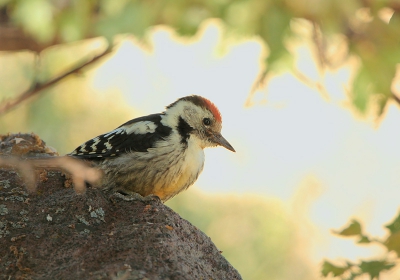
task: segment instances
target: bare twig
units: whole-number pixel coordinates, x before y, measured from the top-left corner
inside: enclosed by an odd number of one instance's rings
[[[250,92],[247,97],[244,106],[247,107],[251,107],[252,105],[252,99],[253,99],[256,92],[256,91],[264,86],[265,86],[268,73],[269,73],[268,69],[266,69],[259,74],[251,88]]]
[[[321,68],[322,68],[327,64],[327,60],[325,54],[325,49],[323,39],[323,35],[322,37],[321,31],[318,25],[314,20],[313,23],[313,40],[316,47],[317,52],[318,56],[318,60]]]
[[[391,96],[395,102],[399,105],[400,105],[400,99],[396,94],[392,94]]]
[[[294,67],[293,66],[292,71],[293,75],[306,85],[311,88],[315,88],[321,95],[325,100],[329,100],[330,98],[329,94],[322,82],[314,81],[309,78],[300,71]]]
[[[34,170],[38,168],[61,170],[68,172],[72,176],[72,180],[74,184],[74,188],[77,193],[84,193],[86,189],[85,182],[87,182],[92,185],[96,185],[102,177],[101,171],[90,166],[86,162],[66,156],[60,157],[38,158],[34,158],[24,159],[16,157],[0,157],[0,167],[6,167],[16,169],[21,175],[29,192],[32,192],[36,190],[36,175]]]
[[[29,191],[37,189],[36,188],[36,182],[34,170],[31,164],[28,164],[27,162],[20,159],[16,157],[10,157],[4,158],[0,157],[0,167],[13,167],[18,170],[20,174],[24,181],[26,187]]]
[[[32,163],[34,167],[38,168],[39,167],[49,169],[61,169],[66,171],[72,175],[72,179],[74,184],[74,188],[77,193],[81,193],[85,192],[86,188],[85,181],[92,185],[96,185],[99,181],[102,175],[101,171],[90,166],[86,162],[79,160],[66,156],[61,157],[55,157],[36,159],[29,159],[30,163]]]
[[[0,105],[0,115],[4,114],[10,111],[29,98],[50,87],[56,84],[70,75],[79,72],[83,68],[87,66],[92,64],[98,60],[111,52],[111,48],[108,48],[107,50],[88,61],[78,64],[77,66],[61,75],[54,78],[46,82],[42,83],[37,83],[32,87],[18,96],[13,99],[4,101]]]

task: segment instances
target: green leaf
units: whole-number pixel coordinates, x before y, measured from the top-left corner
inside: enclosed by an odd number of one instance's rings
[[[11,2],[11,0],[0,0],[0,7],[2,7],[10,3],[8,2]]]
[[[343,279],[346,280],[354,280],[358,278],[361,274],[360,273],[352,272],[349,276],[349,277]]]
[[[345,271],[349,269],[349,266],[336,266],[331,263],[327,261],[324,261],[321,272],[324,277],[327,277],[331,272],[334,277],[339,276],[341,276]]]
[[[399,214],[391,224],[384,226],[389,229],[392,234],[400,231],[400,212]]]
[[[360,112],[365,114],[367,111],[371,95],[374,93],[374,86],[371,82],[372,78],[366,68],[362,67],[358,72],[355,77],[353,84],[353,88],[351,97],[353,104]]]
[[[366,273],[370,275],[371,279],[376,278],[378,278],[380,273],[385,270],[388,270],[395,266],[395,264],[387,262],[386,260],[382,261],[362,261],[362,262],[359,267],[363,273]]]
[[[359,241],[356,243],[362,244],[366,244],[371,242],[371,241],[367,236],[361,235],[361,237]]]
[[[352,220],[350,225],[346,227],[346,228],[338,232],[335,232],[336,234],[344,236],[349,236],[359,235],[363,234],[361,233],[362,231],[361,226],[359,222],[355,220]]]
[[[287,37],[291,35],[290,25],[291,19],[291,14],[285,9],[278,5],[273,5],[268,9],[266,14],[262,18],[260,24],[260,30],[259,35],[267,42],[269,50],[269,55],[267,60],[268,64],[268,67],[273,68],[280,59],[285,56],[289,53],[285,46],[284,42]]]
[[[118,34],[125,33],[131,33],[139,37],[143,36],[147,28],[154,23],[160,4],[156,4],[152,5],[147,2],[128,1],[122,9],[118,9],[115,14],[109,15],[104,13],[99,15],[99,19],[94,27],[94,33],[98,35],[104,36],[109,40]]]
[[[31,0],[29,1],[19,1],[11,15],[12,19],[18,23],[22,28],[26,32],[35,38],[38,42],[42,43],[46,43],[52,40],[56,30],[54,21],[54,17],[53,12],[54,10],[50,1],[42,0]]]
[[[396,252],[399,257],[400,255],[400,232],[395,232],[397,233],[393,233],[390,235],[389,236],[383,244],[391,251],[392,250]]]

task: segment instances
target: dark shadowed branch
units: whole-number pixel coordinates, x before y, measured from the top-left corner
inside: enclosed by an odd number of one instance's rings
[[[0,115],[2,115],[17,107],[21,103],[34,96],[46,89],[56,84],[67,77],[73,74],[77,73],[85,67],[92,64],[108,54],[113,50],[109,48],[102,53],[96,56],[88,61],[78,63],[76,66],[64,73],[46,82],[40,83],[36,82],[31,88],[14,98],[12,99],[6,100],[0,103]]]
[[[392,93],[392,98],[396,103],[400,105],[400,99],[397,95],[393,94]]]
[[[71,175],[74,188],[77,193],[84,193],[86,189],[86,182],[94,186],[100,179],[102,175],[100,171],[90,166],[84,162],[67,156],[61,157],[37,158],[30,158],[28,160],[13,156],[6,157],[0,157],[0,168],[11,168],[17,170],[22,178],[28,191],[32,192],[36,191],[37,183],[36,174],[34,170],[40,168],[48,170],[60,170],[65,171]]]

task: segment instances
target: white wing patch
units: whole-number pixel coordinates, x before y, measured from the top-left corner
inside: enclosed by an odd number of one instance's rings
[[[108,139],[112,139],[115,135],[115,134],[118,134],[122,132],[123,131],[125,130],[122,128],[118,128],[116,129],[115,129],[106,134],[104,134],[104,137]],[[108,136],[110,136],[111,134],[111,137]],[[113,133],[114,135],[112,135]]]
[[[124,129],[128,135],[133,133],[136,134],[143,134],[150,133],[154,133],[157,127],[157,126],[154,122],[150,121],[139,121],[141,122],[134,123],[128,126],[119,129]]]
[[[100,144],[100,138],[99,137],[95,137],[93,140],[94,142],[90,147],[94,150],[96,150],[96,147],[99,142]]]
[[[105,145],[108,150],[111,150],[112,149],[112,145],[108,142],[105,142]]]
[[[97,158],[117,156],[118,154],[130,151],[148,151],[148,149],[154,146],[154,141],[161,138],[164,134],[169,135],[170,130],[161,130],[161,136],[155,135],[159,124],[158,119],[156,119],[157,115],[154,116],[150,116],[156,120],[154,121],[147,120],[142,118],[144,120],[135,122],[135,120],[131,121],[131,123],[126,124],[107,133],[96,137],[86,142],[74,150],[70,155],[76,155],[88,158],[99,157]]]

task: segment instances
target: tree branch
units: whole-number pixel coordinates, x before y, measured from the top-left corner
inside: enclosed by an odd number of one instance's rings
[[[327,64],[327,60],[325,54],[325,49],[323,39],[323,35],[322,37],[321,31],[318,25],[314,20],[312,23],[313,24],[312,33],[313,40],[316,47],[316,51],[318,56],[318,60],[321,68],[325,68],[323,67]]]
[[[56,84],[70,75],[78,72],[85,67],[92,64],[112,51],[112,49],[108,48],[102,53],[96,56],[90,60],[83,63],[79,63],[77,66],[61,75],[54,78],[46,82],[42,83],[37,83],[32,87],[18,96],[12,99],[3,101],[0,105],[0,115],[2,115],[17,107],[21,103],[44,90]]]
[[[396,94],[392,93],[392,96],[391,96],[394,101],[399,105],[400,105],[400,99]]]

